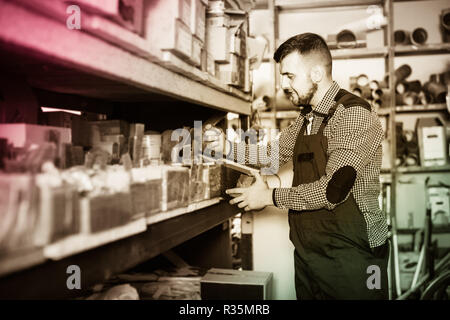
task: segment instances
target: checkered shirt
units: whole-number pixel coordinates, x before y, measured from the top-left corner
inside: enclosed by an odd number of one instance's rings
[[[378,116],[374,110],[370,111],[361,106],[354,106],[346,109],[341,103],[323,131],[328,140],[328,158],[325,175],[315,182],[302,184],[288,188],[275,188],[274,193],[274,201],[276,206],[282,209],[292,209],[298,211],[308,210],[325,209],[331,210],[348,198],[350,192],[343,201],[336,204],[328,202],[326,195],[327,186],[333,175],[337,170],[345,166],[352,166],[357,172],[356,179],[351,191],[366,222],[368,239],[371,248],[382,245],[387,238],[388,230],[386,218],[379,206],[378,199],[380,192],[380,183],[379,178],[382,156],[382,142],[384,135]],[[272,141],[267,145],[247,144],[243,142],[233,144],[231,153],[238,162],[263,166],[275,160],[279,162],[278,168],[292,159],[297,136],[305,120],[313,116],[311,134],[317,134],[323,118],[327,115],[330,108],[335,104],[334,99],[340,88],[337,82],[333,83],[323,98],[307,115],[300,114],[293,124],[281,131],[278,139]],[[270,154],[276,143],[279,150],[277,155]]]

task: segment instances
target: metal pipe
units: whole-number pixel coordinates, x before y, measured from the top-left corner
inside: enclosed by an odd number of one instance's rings
[[[435,82],[427,82],[424,86],[424,90],[429,93],[429,94],[432,98],[434,103],[445,103],[446,100],[447,90],[446,86],[441,83]]]
[[[450,42],[450,8],[448,9],[446,9],[441,12],[440,21],[440,27],[442,35],[443,42]]]
[[[423,275],[414,287],[410,289],[403,294],[398,297],[397,300],[402,300],[406,298],[412,293],[414,292],[420,287],[428,280],[429,276],[428,272],[427,274]],[[442,266],[444,266],[447,261],[450,260],[450,253],[448,253],[445,257],[441,259],[441,260],[436,266],[436,272],[438,272]]]
[[[401,30],[396,30],[394,33],[394,41],[395,45],[407,45],[411,43],[411,38],[410,40],[411,34],[409,31]]]
[[[427,31],[423,28],[417,28],[412,32],[411,37],[411,42],[415,45],[424,45],[428,38],[428,34]]]
[[[421,91],[422,87],[421,83],[419,80],[415,80],[413,81],[405,81],[399,82],[396,86],[396,92],[400,94],[406,93],[407,91],[411,91],[417,93],[418,93]]]
[[[347,29],[344,29],[337,34],[336,39],[337,47],[340,48],[353,48],[357,47],[357,39],[355,34],[351,31]]]

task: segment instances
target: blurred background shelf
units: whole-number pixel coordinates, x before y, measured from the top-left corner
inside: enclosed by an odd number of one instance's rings
[[[414,45],[396,46],[394,50],[396,56],[421,55],[434,54],[445,54],[450,52],[450,43],[439,43],[435,44],[426,44],[418,46]]]
[[[370,5],[379,5],[383,4],[383,0],[366,0],[368,1],[360,0],[329,0],[307,1],[296,1],[284,0],[275,1],[275,6],[280,10],[293,10],[316,9],[328,9],[338,7],[344,7],[348,6],[355,7],[359,7],[361,6],[366,7]]]
[[[387,54],[387,48],[386,47],[382,48],[366,48],[344,49],[339,49],[331,50],[331,52],[333,59],[348,59],[371,58],[384,58]]]
[[[444,172],[450,172],[450,164],[446,164],[448,165],[440,166],[433,166],[427,167],[417,166],[403,167],[399,167],[397,168],[397,172],[402,173],[423,173]]]
[[[448,109],[447,108],[446,104],[430,104],[428,105],[422,105],[400,106],[396,106],[395,109],[396,113],[420,112],[446,111]],[[390,114],[390,108],[381,108],[377,111],[379,115],[386,115]]]

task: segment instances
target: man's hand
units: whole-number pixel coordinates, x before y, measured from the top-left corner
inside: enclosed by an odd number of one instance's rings
[[[259,173],[253,174],[256,180],[250,187],[244,188],[239,188],[229,189],[225,192],[235,198],[229,201],[230,204],[236,204],[237,202],[239,208],[244,208],[245,211],[256,210],[260,210],[266,207],[266,206],[273,205],[272,196],[272,191],[264,181]]]
[[[226,151],[226,141],[225,143],[226,138],[224,132],[221,130],[208,124],[203,130],[203,151],[207,149],[210,151],[206,153],[211,153],[212,150],[216,154],[223,155]],[[214,154],[209,154],[212,156]]]

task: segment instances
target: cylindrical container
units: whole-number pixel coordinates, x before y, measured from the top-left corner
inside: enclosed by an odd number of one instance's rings
[[[380,88],[380,86],[379,82],[375,80],[371,80],[369,83],[369,85],[370,89],[375,90]]]
[[[394,75],[394,84],[396,84],[399,82],[403,81],[408,77],[411,75],[412,71],[411,67],[408,65],[406,63],[395,70]],[[389,84],[389,76],[388,73],[385,77],[385,80],[384,80],[387,85]]]
[[[450,8],[443,10],[440,17],[440,30],[441,28],[443,42],[450,42]]]
[[[375,99],[380,99],[383,95],[383,90],[379,88],[375,90],[372,90],[372,97]]]
[[[346,29],[341,31],[337,34],[336,39],[337,47],[340,48],[355,48],[357,45],[356,35],[351,31]]]
[[[416,81],[404,81],[397,83],[396,88],[396,92],[400,94],[406,93],[406,92],[410,91],[418,93],[420,92],[422,88],[421,84],[419,80],[414,80]]]
[[[428,38],[428,34],[426,30],[423,28],[417,28],[412,32],[411,37],[411,42],[415,45],[421,45],[425,44]]]
[[[368,75],[363,74],[359,74],[361,75],[357,76],[356,80],[356,84],[360,87],[364,87],[369,84],[369,80],[367,76]]]
[[[419,99],[418,98],[418,94],[414,92],[410,91],[407,91],[403,96],[403,100],[404,104],[410,106],[418,104]]]
[[[447,90],[446,86],[441,83],[433,82],[427,82],[424,86],[425,91],[429,93],[432,98],[434,103],[445,103],[446,101]]]
[[[411,41],[410,36],[411,36],[410,32],[403,30],[396,30],[394,33],[394,41],[395,45],[407,45],[411,43]]]

